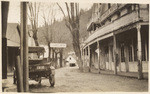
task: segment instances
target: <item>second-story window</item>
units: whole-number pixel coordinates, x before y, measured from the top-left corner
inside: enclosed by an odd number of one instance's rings
[[[87,51],[87,57],[88,55],[88,49],[86,49]]]
[[[108,21],[111,22],[111,18],[108,18]]]
[[[112,6],[110,5],[112,4],[108,3],[108,9]]]
[[[131,13],[132,11],[132,6],[129,6],[127,9],[128,13]]]
[[[117,12],[117,18],[120,18],[121,15],[120,12]]]

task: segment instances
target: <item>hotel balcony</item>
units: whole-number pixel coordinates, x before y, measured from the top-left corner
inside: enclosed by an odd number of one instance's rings
[[[111,36],[113,36],[113,31],[115,31],[119,29],[129,25],[140,21],[144,22],[148,22],[149,20],[149,16],[146,15],[149,15],[148,10],[149,12],[148,7],[141,6],[139,7],[137,8],[139,9],[135,9],[129,12],[129,14],[126,10],[126,12],[122,12],[120,17],[118,18],[117,18],[109,23],[104,25],[99,28],[95,30],[95,32],[90,35],[84,42],[86,44],[85,46],[89,45],[99,40],[101,40],[107,38]],[[108,13],[106,12],[102,15],[101,20],[100,18],[100,22],[106,21],[104,20],[108,18],[107,17],[111,15],[116,11],[119,9],[117,8],[122,8],[126,5],[122,5],[120,6],[115,9],[111,9],[112,11]],[[105,16],[103,16],[103,15],[107,15]],[[110,11],[109,9],[108,11]],[[108,14],[105,14],[106,13]]]

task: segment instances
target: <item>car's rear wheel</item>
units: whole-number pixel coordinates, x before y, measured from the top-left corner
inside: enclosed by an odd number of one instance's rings
[[[54,75],[50,75],[49,77],[49,81],[51,86],[54,87],[55,83],[55,76]]]

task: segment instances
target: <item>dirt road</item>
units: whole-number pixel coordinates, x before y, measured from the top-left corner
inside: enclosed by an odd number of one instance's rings
[[[33,81],[30,81],[30,91],[33,92],[110,92],[114,91],[119,92],[144,92],[148,91],[148,80],[138,80],[134,78],[130,78],[117,76],[111,75],[100,74],[86,73],[80,72],[77,67],[63,67],[65,68],[56,69],[56,74],[55,79],[56,77],[56,82],[55,87],[50,87],[49,81],[48,79],[44,79],[43,78],[42,83],[40,86],[37,82]]]

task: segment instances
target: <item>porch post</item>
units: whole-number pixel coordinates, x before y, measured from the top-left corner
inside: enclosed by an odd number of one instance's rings
[[[113,34],[113,52],[114,64],[114,74],[117,75],[117,65],[116,62],[117,64],[116,59],[116,36],[117,35]]]
[[[100,48],[99,41],[97,41],[97,45],[98,53],[98,70],[100,74]]]
[[[84,68],[85,60],[85,49],[83,49],[83,66]]]
[[[143,79],[142,66],[142,50],[141,46],[142,48],[141,43],[141,33],[140,28],[141,30],[141,25],[137,25],[137,44],[138,48],[137,46],[138,50],[137,54],[138,66],[138,77],[139,81],[141,79]]]
[[[134,47],[133,38],[132,40],[132,59],[134,63]]]
[[[88,46],[88,59],[89,71],[90,73],[90,62],[91,64],[90,60],[91,62],[90,57],[90,46]]]

